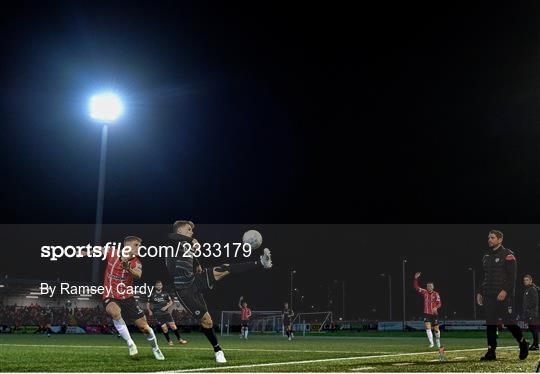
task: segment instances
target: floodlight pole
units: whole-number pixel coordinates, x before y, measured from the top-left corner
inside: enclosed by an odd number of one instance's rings
[[[402,267],[403,295],[403,331],[407,330],[406,329],[406,288],[405,269],[405,265],[407,262],[406,258],[405,260],[404,258],[402,262]]]
[[[469,270],[470,271],[472,272],[472,280],[473,300],[473,312],[474,318],[476,321],[477,317],[476,297],[476,272],[475,268],[470,267]]]
[[[94,245],[98,246],[101,245],[101,241],[103,217],[104,197],[105,188],[106,166],[108,132],[107,124],[102,125],[101,140],[101,146],[99,170],[97,199],[96,220],[94,238]],[[99,258],[95,257],[92,260],[92,283],[98,283],[100,269],[99,262]]]
[[[291,270],[290,273],[290,302],[289,307],[292,311],[293,305],[293,276],[296,271],[295,270]]]

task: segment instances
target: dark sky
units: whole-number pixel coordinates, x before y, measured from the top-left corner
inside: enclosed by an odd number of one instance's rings
[[[360,6],[277,3],[133,2],[52,2],[19,1],[1,15],[2,157],[3,182],[2,207],[4,222],[87,223],[94,221],[100,134],[100,127],[89,120],[86,107],[89,96],[107,86],[122,92],[127,106],[124,118],[109,129],[105,222],[166,223],[181,214],[202,222],[315,222],[339,219],[343,211],[364,222],[409,222],[412,214],[422,221],[456,222],[533,221],[538,217],[538,148],[540,144],[540,37],[537,7],[507,3],[505,7],[445,4],[445,9],[423,4],[376,5],[365,2]]]
[[[469,223],[538,221],[540,124],[540,32],[538,4],[474,5],[390,4],[320,5],[313,3],[153,2],[54,2],[18,1],[0,15],[1,65],[0,150],[2,223],[93,224],[95,215],[101,125],[91,122],[86,109],[89,96],[107,87],[119,91],[126,102],[126,113],[118,123],[110,125],[104,219],[105,224],[167,224],[181,217],[203,224],[245,223],[238,232],[255,224],[364,222],[369,223],[424,222]],[[289,246],[279,241],[281,234],[270,234],[269,244],[276,253],[276,278],[260,279],[277,288],[272,303],[287,295],[287,268],[298,267],[298,288],[310,290],[306,298],[319,301],[326,283],[345,278],[352,313],[362,313],[384,304],[383,282],[373,280],[381,272],[393,273],[397,292],[401,257],[410,258],[409,277],[416,267],[439,284],[462,315],[469,312],[462,292],[469,292],[466,267],[479,261],[489,225],[464,227],[455,236],[451,225],[443,229],[415,228],[407,232],[407,226],[364,228],[324,228],[295,236],[298,243]],[[536,229],[532,226],[508,236],[527,266],[539,263]],[[245,292],[260,305],[266,302],[253,288]]]

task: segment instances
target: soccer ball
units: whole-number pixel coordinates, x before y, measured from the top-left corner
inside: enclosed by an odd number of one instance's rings
[[[262,244],[262,236],[258,231],[254,230],[250,230],[246,232],[245,232],[243,236],[243,243],[248,244],[250,244],[251,248],[254,250],[259,248]]]

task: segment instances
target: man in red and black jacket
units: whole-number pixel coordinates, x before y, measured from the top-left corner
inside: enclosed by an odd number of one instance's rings
[[[484,255],[483,260],[484,279],[477,295],[477,302],[480,306],[484,306],[486,316],[488,352],[480,359],[484,361],[496,360],[497,336],[497,325],[504,324],[512,334],[518,343],[520,348],[519,358],[522,360],[526,359],[528,355],[528,344],[524,338],[521,330],[516,321],[514,303],[516,277],[517,269],[517,260],[513,252],[503,246],[503,232],[496,230],[490,230],[488,237],[488,242],[489,248]]]

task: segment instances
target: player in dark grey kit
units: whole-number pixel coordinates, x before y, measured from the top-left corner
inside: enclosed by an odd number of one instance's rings
[[[201,329],[214,349],[216,363],[227,363],[224,354],[217,340],[213,327],[213,323],[204,298],[204,292],[212,290],[216,282],[231,274],[238,273],[258,268],[270,269],[272,265],[270,250],[266,247],[257,261],[221,265],[203,269],[190,247],[198,245],[198,241],[193,238],[193,230],[195,226],[191,221],[181,221],[173,223],[173,232],[169,234],[169,239],[180,245],[184,252],[171,260],[167,259],[167,267],[173,277],[178,299],[187,312],[200,323]]]
[[[154,290],[148,297],[147,304],[147,308],[149,316],[153,316],[156,320],[162,331],[170,347],[173,343],[168,332],[169,328],[171,329],[177,338],[178,344],[187,344],[187,341],[181,338],[179,331],[171,314],[170,309],[174,303],[169,294],[163,290],[163,285],[161,280],[156,281]]]
[[[287,336],[289,341],[291,341],[293,337],[292,319],[294,315],[293,309],[289,308],[289,304],[286,302],[284,303],[283,314],[283,327]]]
[[[517,267],[517,260],[513,252],[503,246],[503,233],[497,230],[490,230],[488,237],[488,242],[489,248],[484,255],[483,260],[484,279],[480,287],[480,291],[477,295],[477,302],[480,306],[484,306],[486,317],[486,328],[488,347],[488,351],[480,360],[487,361],[496,360],[497,336],[497,325],[504,324],[511,333],[518,343],[520,350],[519,357],[522,361],[528,357],[528,343],[524,338],[521,330],[516,321],[514,302]]]

